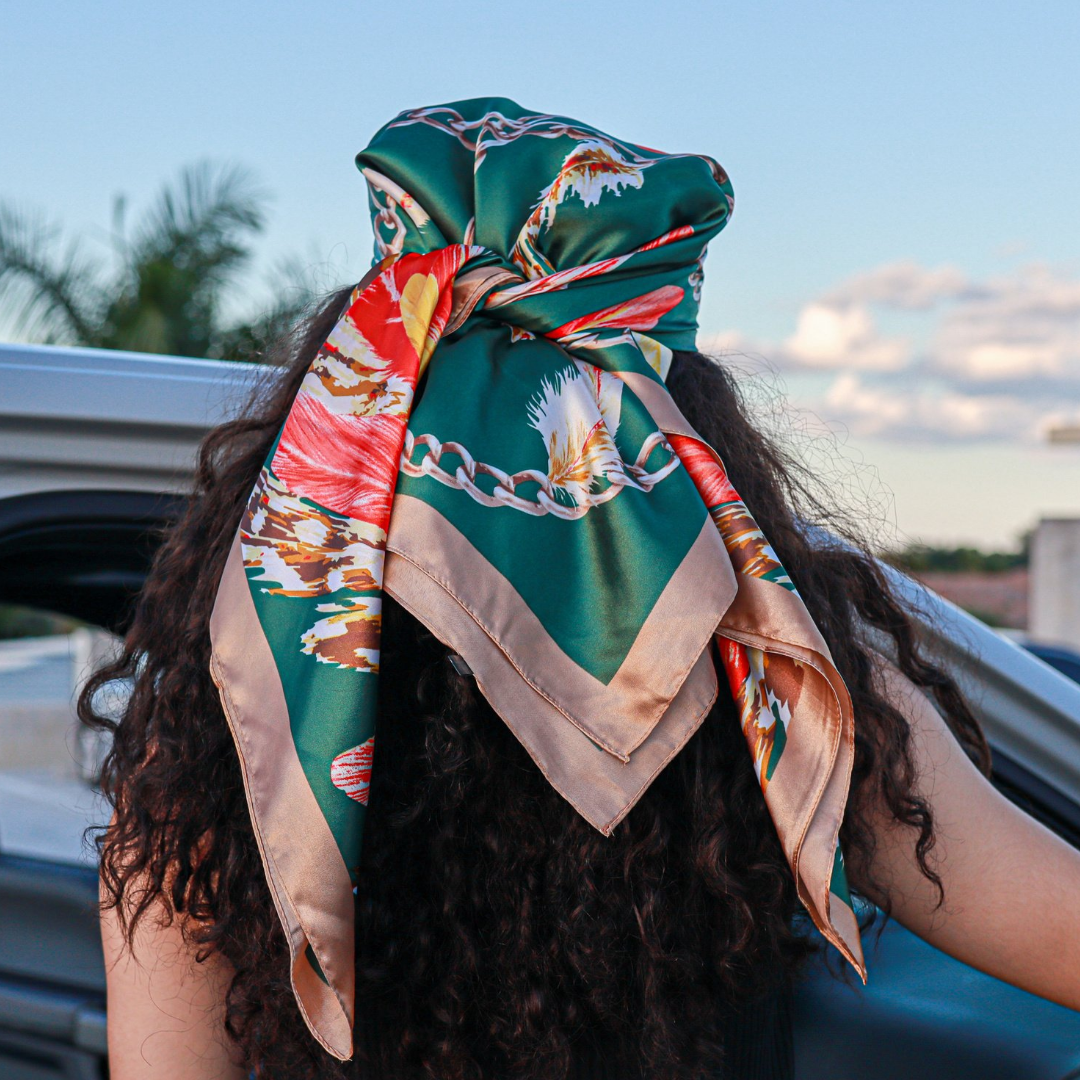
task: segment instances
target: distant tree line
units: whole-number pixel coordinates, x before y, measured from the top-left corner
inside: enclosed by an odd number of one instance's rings
[[[24,606],[0,603],[0,640],[29,637],[37,637],[68,633],[84,624],[74,618]]]
[[[1023,534],[1019,548],[1014,551],[986,551],[968,546],[949,547],[913,543],[902,549],[885,553],[884,560],[900,569],[913,573],[926,572],[999,572],[1027,566],[1029,561],[1031,534],[1029,530]]]

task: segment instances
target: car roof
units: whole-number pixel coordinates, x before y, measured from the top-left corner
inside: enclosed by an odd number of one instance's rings
[[[81,348],[2,344],[0,356],[0,498],[42,491],[108,487],[114,490],[182,491],[190,481],[196,447],[209,428],[240,412],[253,393],[280,373],[266,366]]]

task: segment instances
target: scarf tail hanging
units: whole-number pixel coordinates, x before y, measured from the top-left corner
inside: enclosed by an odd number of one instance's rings
[[[838,838],[852,770],[853,722],[849,697],[814,621],[713,451],[687,424],[662,383],[674,349],[692,348],[705,244],[731,216],[731,186],[716,162],[698,155],[668,155],[614,139],[576,121],[528,112],[501,98],[406,112],[382,129],[359,157],[371,194],[378,258],[310,367],[250,499],[222,576],[211,624],[212,670],[240,759],[253,828],[292,959],[292,984],[305,1021],[326,1051],[341,1059],[351,1057],[354,1014],[354,891],[363,888],[360,843],[373,763],[382,591],[386,589],[470,665],[480,688],[555,788],[601,832],[609,834],[702,723],[718,692],[715,646],[769,810],[803,902],[818,927],[866,979]]]

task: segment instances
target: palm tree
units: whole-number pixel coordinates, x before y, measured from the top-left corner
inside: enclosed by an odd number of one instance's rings
[[[269,310],[248,321],[226,322],[224,304],[252,256],[251,242],[264,228],[267,198],[243,169],[200,164],[183,169],[176,184],[166,185],[129,240],[124,227],[124,199],[115,200],[113,235],[114,265],[111,270],[101,258],[90,255],[78,241],[63,242],[58,229],[41,218],[0,204],[0,300],[12,311],[17,332],[39,341],[187,356],[245,360],[260,359],[268,343],[297,319],[309,297],[297,283],[297,263],[287,264],[278,276],[287,284]]]

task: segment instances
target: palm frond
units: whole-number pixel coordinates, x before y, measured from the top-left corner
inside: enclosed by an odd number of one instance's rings
[[[264,228],[268,198],[248,171],[237,165],[214,165],[208,161],[184,168],[175,184],[166,185],[138,229],[130,254],[132,264],[163,260],[196,273],[203,278],[212,277],[220,281],[240,267],[250,256],[250,238]]]
[[[102,321],[102,340],[110,347],[198,357],[214,355],[228,288],[234,284],[239,271],[251,257],[251,236],[263,227],[266,196],[257,188],[248,172],[237,166],[217,166],[204,162],[184,169],[176,181],[166,185],[135,231],[133,239],[117,246],[123,262],[122,279],[114,290]]]
[[[302,312],[305,301],[294,287],[278,295],[270,309],[244,326],[228,330],[222,327],[222,315],[239,274],[252,255],[252,239],[264,226],[267,198],[246,170],[234,165],[217,166],[204,162],[183,170],[176,181],[166,185],[129,240],[124,224],[124,201],[119,197],[113,209],[113,245],[119,270],[108,275],[101,264],[86,257],[78,243],[62,245],[59,230],[42,218],[0,206],[0,299],[8,310],[7,324],[16,324],[33,338],[195,357],[244,354],[251,359]]]
[[[87,256],[76,241],[62,245],[59,229],[41,216],[0,203],[0,305],[14,330],[33,339],[88,345],[98,344],[95,323],[104,302],[104,286],[102,264]]]

